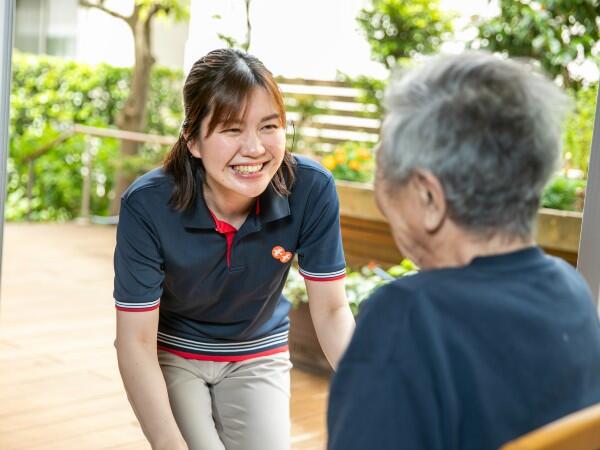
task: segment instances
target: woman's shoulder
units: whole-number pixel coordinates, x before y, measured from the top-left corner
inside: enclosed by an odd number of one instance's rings
[[[140,199],[146,196],[159,195],[170,195],[173,187],[173,179],[171,175],[165,171],[163,167],[158,167],[143,174],[132,183],[123,194],[122,198],[127,201],[134,199],[132,198]]]

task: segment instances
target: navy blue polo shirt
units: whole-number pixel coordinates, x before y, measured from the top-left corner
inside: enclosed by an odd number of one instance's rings
[[[321,281],[336,280],[346,275],[339,222],[339,204],[333,178],[329,172],[314,161],[296,155],[296,180],[288,197],[280,196],[269,186],[238,231],[226,223],[217,221],[208,208],[201,193],[201,174],[197,175],[199,190],[195,206],[183,214],[168,204],[174,187],[173,177],[159,167],[136,180],[122,196],[114,261],[115,273],[114,294],[117,310],[139,312],[159,308],[158,344],[160,348],[188,358],[218,361],[237,361],[287,350],[290,303],[281,295],[293,255],[297,255],[300,273],[307,279]]]

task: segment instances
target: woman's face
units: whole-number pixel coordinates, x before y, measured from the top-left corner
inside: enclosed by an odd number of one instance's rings
[[[201,136],[187,143],[191,154],[202,159],[206,174],[206,184],[220,198],[234,199],[241,196],[247,199],[258,197],[265,190],[282,163],[285,151],[285,130],[276,104],[271,95],[263,87],[256,87],[251,93],[247,103],[245,117],[238,122],[227,125],[219,123],[209,137],[204,136],[212,115],[205,118],[201,125]]]

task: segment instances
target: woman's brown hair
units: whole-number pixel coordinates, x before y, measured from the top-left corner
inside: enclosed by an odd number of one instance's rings
[[[195,158],[191,155],[187,147],[187,140],[200,136],[201,122],[212,112],[212,116],[205,132],[205,136],[209,136],[219,123],[230,123],[237,120],[253,89],[258,86],[264,88],[272,97],[276,104],[281,122],[281,126],[285,127],[286,121],[283,97],[273,76],[257,58],[241,51],[232,49],[220,49],[212,51],[197,61],[192,67],[184,83],[183,92],[184,112],[185,116],[179,138],[165,157],[163,168],[174,177],[175,185],[170,201],[178,211],[185,211],[194,205],[198,188],[195,175],[197,170],[204,171],[201,159]],[[295,177],[294,171],[295,161],[290,152],[286,150],[282,163],[271,181],[273,188],[279,195],[288,196]]]

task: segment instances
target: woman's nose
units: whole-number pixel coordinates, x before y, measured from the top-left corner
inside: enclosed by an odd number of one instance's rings
[[[241,153],[246,155],[253,156],[264,154],[265,150],[263,143],[257,133],[253,132],[248,132],[244,134],[241,147]]]

